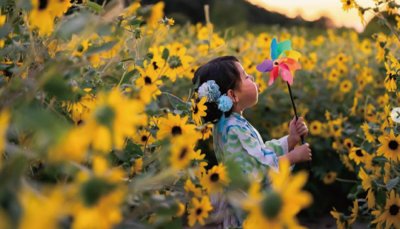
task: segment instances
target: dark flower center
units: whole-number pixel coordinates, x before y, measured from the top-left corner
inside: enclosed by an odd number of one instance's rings
[[[143,135],[141,138],[142,143],[143,142],[146,142],[148,138],[146,135]]]
[[[172,129],[172,134],[173,136],[180,135],[182,134],[182,130],[180,126],[174,126]]]
[[[147,85],[151,85],[152,83],[152,81],[150,77],[149,76],[145,76],[144,79],[145,84]]]
[[[48,4],[48,0],[40,0],[39,3],[39,10],[43,10],[46,9],[46,8]]]
[[[198,113],[198,109],[197,105],[195,105],[193,111],[194,114],[197,114]]]
[[[357,151],[356,149],[356,154],[359,158],[360,157],[364,156],[362,152],[363,151],[359,149]]]
[[[187,150],[188,152],[187,148],[185,148],[181,150],[179,157],[179,159],[184,159],[187,154]]]
[[[210,176],[210,180],[213,182],[217,182],[219,179],[219,174],[218,173],[214,173]]]
[[[277,217],[281,210],[282,209],[283,201],[280,195],[279,194],[272,191],[272,192],[267,195],[262,202],[262,209],[263,215],[264,215],[269,219],[274,219]]]
[[[392,216],[395,216],[399,213],[400,207],[394,204],[390,206],[389,211]]]
[[[398,143],[397,141],[393,140],[392,139],[389,143],[389,148],[392,150],[396,150],[397,149],[399,144]]]
[[[197,208],[196,211],[196,215],[201,215],[202,211],[202,209],[201,208]]]
[[[153,61],[152,64],[154,70],[157,70],[159,68],[156,61]]]
[[[180,58],[178,57],[180,56],[171,56],[168,62],[170,66],[170,68],[175,69],[173,68],[177,68],[183,65],[182,64],[182,63]]]

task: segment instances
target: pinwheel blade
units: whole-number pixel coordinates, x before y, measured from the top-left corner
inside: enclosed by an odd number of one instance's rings
[[[273,62],[271,60],[267,59],[265,60],[260,64],[256,66],[256,69],[261,72],[268,72],[272,70],[273,66]]]

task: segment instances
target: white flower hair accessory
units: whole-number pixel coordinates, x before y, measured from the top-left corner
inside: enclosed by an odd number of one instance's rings
[[[198,89],[199,98],[207,97],[207,102],[216,102],[218,106],[218,109],[224,112],[225,112],[229,111],[232,107],[233,106],[233,102],[230,97],[226,96],[225,94],[221,96],[221,92],[220,92],[218,84],[213,80],[209,80],[205,82],[198,88]]]

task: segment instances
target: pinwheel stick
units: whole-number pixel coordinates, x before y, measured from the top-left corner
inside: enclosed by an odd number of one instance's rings
[[[292,105],[296,119],[297,122],[298,118],[298,117],[296,108],[293,97],[291,89],[289,82],[286,82],[288,87],[289,92],[292,104]],[[303,144],[305,143],[304,136],[301,136],[301,143]]]

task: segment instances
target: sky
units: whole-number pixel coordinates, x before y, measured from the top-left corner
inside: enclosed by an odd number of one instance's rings
[[[285,15],[291,18],[293,18],[299,15],[306,20],[314,20],[318,19],[322,16],[330,17],[336,26],[342,26],[355,28],[357,31],[362,32],[365,26],[361,22],[356,9],[354,9],[347,11],[342,10],[342,4],[340,0],[246,0],[251,3],[267,9],[267,10],[277,12]],[[372,6],[374,5],[373,0],[357,0],[358,4],[364,7]],[[373,17],[372,13],[366,13],[365,18],[367,22]]]

